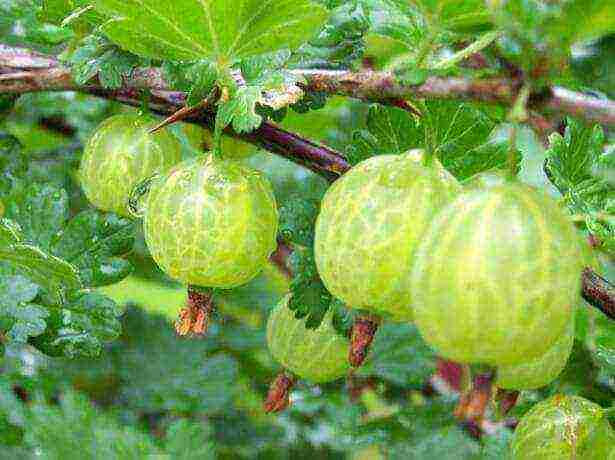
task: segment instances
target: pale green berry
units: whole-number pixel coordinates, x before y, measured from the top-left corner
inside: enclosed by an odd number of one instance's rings
[[[151,135],[147,131],[157,124],[157,120],[151,116],[132,113],[113,116],[102,122],[86,144],[81,161],[79,176],[82,188],[87,198],[95,207],[129,217],[128,200],[135,185],[157,173],[163,172],[173,165],[179,162],[181,158],[179,141],[168,131],[163,129]]]
[[[163,179],[155,183],[147,196],[144,219],[144,229],[147,245],[156,263],[171,277],[187,284],[220,288],[232,288],[246,283],[259,273],[276,247],[278,216],[275,199],[269,182],[258,172],[241,165],[233,160],[218,159],[211,156],[205,156],[186,161],[172,168]]]
[[[615,435],[608,421],[604,410],[596,404],[583,398],[576,396],[557,395],[535,405],[521,420],[515,431],[511,447],[513,460],[603,460],[609,458],[615,448]]]
[[[550,383],[558,377],[565,367],[568,361],[574,342],[574,320],[570,322],[567,329],[557,340],[546,353],[540,356],[518,364],[500,366],[497,370],[497,374],[496,385],[501,388],[515,390],[527,390],[539,388]]]
[[[331,324],[332,316],[331,310],[327,313],[319,327],[315,329],[306,329],[305,324],[305,319],[295,319],[295,312],[288,308],[289,296],[285,296],[270,314],[267,324],[267,341],[269,349],[274,359],[287,369],[300,377],[316,383],[328,382],[344,376],[349,370],[348,356],[350,345],[349,340],[338,333]]]
[[[461,188],[453,177],[443,178],[442,171],[420,165],[412,155],[382,155],[370,158],[357,165],[335,182],[326,193],[316,224],[315,235],[315,258],[319,273],[328,290],[351,307],[371,310],[397,320],[412,320],[411,294],[408,279],[415,248],[436,212],[453,199]]]
[[[415,321],[423,337],[446,358],[459,362],[498,365],[521,363],[546,353],[570,323],[580,288],[582,261],[581,239],[569,218],[552,198],[528,186],[514,182],[486,189],[472,190],[464,193],[442,210],[430,226],[416,252],[411,285],[415,310]]]

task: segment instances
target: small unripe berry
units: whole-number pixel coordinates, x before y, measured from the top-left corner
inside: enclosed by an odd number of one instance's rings
[[[154,117],[132,113],[113,116],[103,121],[86,144],[80,166],[81,186],[88,200],[97,208],[126,216],[130,215],[127,207],[130,194],[137,184],[157,173],[163,172],[181,160],[180,144],[173,134],[165,129],[149,135],[148,130],[156,125],[157,121]]]
[[[316,383],[328,382],[344,376],[350,368],[348,361],[349,345],[349,340],[338,333],[331,324],[332,316],[331,312],[327,313],[319,327],[315,329],[306,329],[305,320],[295,318],[295,312],[288,308],[289,296],[285,296],[270,314],[267,324],[267,343],[272,356],[284,367],[300,377]]]
[[[234,161],[207,156],[188,160],[172,168],[164,178],[153,185],[147,197],[144,221],[144,229],[147,245],[155,261],[169,276],[184,283],[207,287],[230,288],[246,283],[259,273],[276,247],[278,216],[275,200],[270,184],[261,174]]]
[[[521,420],[515,431],[511,447],[513,460],[561,460],[565,459],[592,460],[608,459],[615,449],[615,435],[607,420],[605,412],[599,405],[578,396],[557,395],[535,405]]]

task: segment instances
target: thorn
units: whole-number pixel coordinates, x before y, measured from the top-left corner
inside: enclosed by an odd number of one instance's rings
[[[264,406],[264,411],[267,413],[276,413],[285,410],[290,404],[290,392],[295,382],[294,378],[289,373],[284,372],[279,374],[271,384],[269,390]]]
[[[187,305],[180,312],[179,317],[175,324],[176,331],[179,336],[196,335],[204,335],[207,331],[210,318],[214,308],[213,301],[213,296],[211,292],[207,293],[188,287],[188,294]]]
[[[174,123],[181,121],[194,115],[211,105],[218,99],[219,93],[218,89],[214,88],[207,97],[195,105],[190,107],[186,106],[178,110],[155,126],[148,131],[149,134],[153,134],[165,127]]]
[[[349,354],[349,361],[352,367],[357,367],[361,366],[367,356],[371,344],[377,331],[380,321],[378,317],[369,315],[365,315],[356,318],[351,331],[351,342]]]

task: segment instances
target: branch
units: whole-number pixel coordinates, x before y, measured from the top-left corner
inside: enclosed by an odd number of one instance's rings
[[[591,268],[587,267],[583,270],[582,279],[582,296],[588,303],[601,311],[611,319],[615,320],[615,286],[608,281],[597,274]]]
[[[513,103],[522,84],[520,80],[511,78],[477,79],[446,77],[430,77],[424,82],[418,85],[408,84],[391,72],[383,72],[365,71],[361,72],[314,70],[299,70],[294,72],[306,78],[307,82],[305,89],[352,97],[368,101],[389,102],[394,100],[419,98],[473,101],[509,105]],[[558,87],[553,87],[544,93],[531,95],[529,109],[574,116],[590,121],[615,126],[615,102],[607,99],[602,99]]]
[[[150,91],[149,108],[155,112],[167,116],[184,107],[185,96],[183,92],[169,91],[160,70],[153,68],[136,69],[118,90],[105,89],[96,80],[79,86],[73,79],[68,68],[60,64],[56,58],[25,49],[10,47],[0,44],[0,94],[19,94],[42,91],[79,91],[134,106],[141,106],[141,90]],[[307,80],[307,89],[396,104],[400,98],[419,97],[478,101],[511,104],[520,82],[505,79],[477,80],[432,77],[420,85],[405,85],[390,73],[367,71],[356,73],[341,71],[299,71]],[[298,163],[332,180],[350,169],[350,165],[342,155],[329,148],[282,129],[271,123],[265,121],[258,130],[245,134],[238,134],[229,129],[227,133]],[[553,88],[550,94],[532,98],[532,108],[540,107],[562,113],[567,113],[608,124],[615,124],[615,103],[560,88]],[[583,273],[583,296],[591,304],[615,320],[615,287],[589,269]],[[206,111],[185,120],[213,129],[216,114],[212,111]]]

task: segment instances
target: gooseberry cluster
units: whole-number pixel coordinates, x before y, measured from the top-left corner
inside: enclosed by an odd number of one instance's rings
[[[314,252],[318,272],[328,290],[351,307],[395,321],[414,322],[424,338],[441,356],[461,363],[487,365],[497,369],[496,384],[503,389],[536,389],[554,380],[566,365],[574,339],[573,312],[579,297],[579,283],[585,253],[578,233],[563,209],[554,199],[516,180],[493,175],[475,178],[463,186],[434,159],[417,150],[402,155],[381,155],[364,160],[331,185],[322,202],[315,229]],[[170,277],[193,286],[227,289],[242,285],[257,275],[276,246],[278,214],[270,183],[259,173],[247,167],[228,152],[205,155],[180,162],[178,143],[169,132],[147,133],[153,122],[146,116],[120,115],[103,122],[86,147],[81,168],[81,181],[87,197],[99,208],[124,214],[132,187],[146,178],[158,173],[145,199],[143,222],[146,242],[155,261]],[[287,295],[273,310],[267,323],[267,340],[272,356],[292,374],[318,383],[338,379],[348,373],[349,340],[334,329],[330,311],[317,329],[308,329],[289,307]],[[537,406],[519,428],[516,451],[532,450],[533,418],[570,410],[591,412],[591,407],[574,399],[559,398]],[[539,428],[555,438],[560,432],[556,421]],[[579,424],[594,422],[590,415]],[[604,431],[596,421],[593,430]],[[525,456],[525,452],[517,458],[552,458]]]

